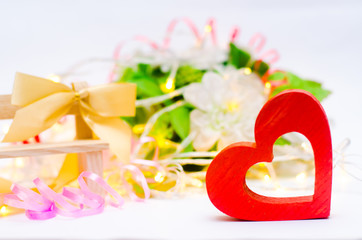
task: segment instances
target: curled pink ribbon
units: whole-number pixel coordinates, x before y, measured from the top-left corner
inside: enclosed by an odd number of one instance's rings
[[[199,32],[196,26],[193,21],[188,18],[177,18],[173,20],[172,20],[168,26],[166,32],[163,43],[163,49],[168,49],[170,44],[172,35],[177,24],[182,22],[186,24],[189,28],[193,34],[199,44],[201,41],[201,37]]]
[[[149,137],[142,137],[140,140],[132,144],[132,156],[130,163],[128,164],[117,163],[120,173],[121,178],[125,189],[131,199],[135,201],[142,202],[150,198],[151,191],[147,183],[154,183],[156,179],[152,178],[146,178],[140,168],[147,167],[152,167],[156,168],[159,173],[166,174],[164,169],[158,162],[159,148],[156,144],[154,155],[152,160],[140,159],[133,157],[135,156],[136,146],[140,146],[146,143],[151,142],[156,142],[155,138]],[[125,173],[126,171],[130,172],[134,180],[139,183],[142,190],[144,194],[144,198],[138,197],[134,192],[130,183],[126,180]],[[112,175],[118,173],[115,171],[110,174],[109,173],[108,178]]]
[[[64,187],[62,193],[58,193],[54,191],[38,178],[34,179],[33,181],[39,193],[14,183],[11,187],[13,194],[9,194],[4,197],[4,203],[10,206],[17,208],[25,209],[26,216],[30,219],[35,220],[44,220],[53,218],[57,215],[76,218],[98,214],[102,212],[106,206],[106,202],[105,198],[91,191],[83,178],[87,178],[99,184],[114,200],[107,201],[109,205],[120,209],[124,203],[124,199],[104,180],[96,174],[85,171],[80,174],[78,178],[79,188]],[[159,147],[156,144],[154,156],[152,160],[138,159],[132,159],[130,164],[124,165],[119,165],[120,173],[123,183],[131,199],[137,201],[144,201],[150,197],[150,189],[147,184],[156,181],[152,178],[146,178],[140,168],[143,167],[155,167],[160,172],[164,174],[165,170],[158,162]],[[125,174],[126,171],[131,172],[133,179],[140,184],[144,192],[144,198],[140,198],[133,192],[131,184],[126,181]],[[140,145],[150,142],[154,142],[156,140],[150,137],[144,137],[136,143]]]
[[[250,48],[254,49],[255,53],[259,53],[265,45],[266,41],[266,37],[263,35],[259,33],[255,33],[250,39],[248,44]]]
[[[107,192],[113,197],[115,201],[111,201],[109,204],[120,209],[124,203],[124,199],[99,176],[93,173],[85,171],[80,174],[78,178],[80,189],[65,187],[62,193],[57,193],[47,186],[44,182],[37,178],[33,181],[39,192],[38,193],[14,183],[11,188],[13,194],[9,194],[4,197],[4,203],[10,206],[27,210],[26,211],[26,215],[29,219],[36,220],[44,220],[52,218],[58,214],[63,216],[72,217],[82,217],[101,213],[104,209],[106,204],[105,198],[90,191],[84,179],[87,178],[97,183]]]

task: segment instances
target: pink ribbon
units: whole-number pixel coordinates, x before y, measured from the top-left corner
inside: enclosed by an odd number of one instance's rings
[[[171,37],[177,24],[181,22],[184,22],[189,28],[192,32],[197,41],[197,42],[201,42],[201,37],[199,32],[194,22],[187,18],[179,18],[181,19],[176,19],[172,20],[167,28],[165,37],[163,43],[163,49],[168,49],[171,41]]]
[[[217,39],[215,27],[216,24],[214,23],[216,22],[214,18],[210,18],[207,22],[207,26],[210,26],[211,30],[211,32],[210,33],[213,45],[216,46],[217,44]],[[205,34],[204,37],[206,37]]]
[[[30,219],[35,220],[44,220],[53,218],[57,215],[76,218],[80,217],[93,215],[101,213],[105,209],[106,202],[105,198],[91,191],[83,178],[87,178],[99,184],[114,200],[109,199],[108,204],[117,208],[121,208],[124,203],[124,199],[104,180],[96,174],[85,171],[80,174],[78,178],[79,188],[64,187],[62,193],[57,193],[54,191],[38,178],[33,181],[39,193],[14,183],[11,187],[13,194],[9,194],[4,197],[4,203],[10,206],[17,208],[25,209],[26,216]],[[150,189],[147,184],[156,181],[152,178],[146,178],[140,169],[143,167],[154,167],[165,175],[165,170],[158,162],[159,149],[156,144],[154,156],[152,160],[138,159],[132,159],[130,164],[125,165],[119,164],[121,178],[126,189],[131,199],[137,201],[144,201],[150,197]],[[126,171],[131,172],[134,180],[140,184],[144,192],[144,198],[140,198],[133,192],[131,184],[126,181],[125,174]],[[145,137],[138,141],[136,145],[141,145],[150,142],[155,142],[155,139],[151,137]]]
[[[235,42],[239,36],[241,32],[241,30],[238,26],[234,26],[231,32],[230,37],[230,42]]]
[[[173,19],[168,26],[166,32],[163,42],[160,46],[155,42],[144,36],[136,36],[128,42],[134,41],[138,41],[144,43],[148,45],[153,49],[168,50],[174,30],[177,24],[183,21],[189,28],[198,42],[201,42],[205,39],[206,35],[201,36],[195,24],[189,19],[187,18]],[[266,37],[259,33],[255,33],[250,39],[248,44],[256,53],[260,53],[266,42]],[[273,49],[271,49],[262,54],[259,60],[264,61],[268,61],[269,65],[273,64],[279,60],[279,55],[277,51]],[[217,45],[217,38],[215,29],[216,21],[214,18],[210,18],[207,22],[206,26],[209,26],[211,29],[210,34],[213,45]],[[113,56],[114,60],[118,60],[120,56],[120,52],[126,42],[122,42],[115,48]],[[230,41],[235,42],[238,37],[240,33],[239,27],[235,26],[231,32]],[[108,82],[112,82],[114,79],[117,66],[115,63],[108,78]]]
[[[130,42],[136,41],[147,44],[148,45],[152,48],[150,49],[158,49],[159,47],[157,43],[148,38],[149,37],[138,35],[140,36],[135,36],[135,37],[127,41],[124,41],[118,44],[114,50],[113,54],[113,58],[116,62],[119,59],[121,51],[126,44]],[[108,82],[110,82],[114,81],[115,73],[115,72],[117,68],[117,64],[115,63],[113,66],[108,78]]]
[[[146,200],[150,197],[151,191],[147,183],[154,183],[156,179],[152,178],[146,178],[140,168],[146,167],[147,168],[152,167],[156,168],[158,172],[165,174],[165,170],[158,162],[159,148],[156,144],[154,155],[152,160],[141,159],[133,158],[131,159],[130,164],[124,165],[126,164],[119,163],[117,164],[120,170],[120,175],[124,186],[130,198],[135,201],[142,202]],[[133,179],[137,181],[140,185],[144,193],[144,198],[140,198],[134,192],[131,184],[129,184],[125,177],[125,172],[127,171],[131,172]],[[155,138],[149,137],[142,137],[139,141],[133,144],[132,148],[132,152],[133,152],[132,156],[135,156],[136,147],[144,144],[148,142],[156,142]],[[107,178],[108,178],[112,175],[118,173],[115,171],[110,174]]]
[[[27,210],[26,211],[26,215],[29,219],[36,220],[44,220],[52,218],[58,214],[63,216],[72,217],[82,217],[101,213],[104,209],[106,204],[105,198],[90,191],[84,179],[87,178],[97,183],[116,200],[109,202],[109,204],[120,209],[124,203],[124,199],[99,176],[93,173],[85,171],[80,174],[78,178],[80,189],[65,187],[62,193],[57,193],[47,186],[44,182],[37,178],[33,181],[39,193],[38,193],[14,183],[11,188],[13,194],[9,194],[4,197],[4,203],[10,206]]]
[[[262,54],[259,59],[265,62],[267,62],[271,65],[275,64],[279,59],[280,57],[278,51],[274,49],[271,49],[267,51]]]
[[[255,33],[250,39],[248,44],[250,48],[255,49],[253,50],[257,53],[261,51],[264,46],[266,42],[266,40],[265,36],[259,33]]]

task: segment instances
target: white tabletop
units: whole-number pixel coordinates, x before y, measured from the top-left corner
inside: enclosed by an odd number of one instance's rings
[[[285,0],[271,1],[264,0],[250,1],[155,1],[0,1],[0,94],[11,93],[13,78],[16,71],[42,76],[64,71],[73,64],[81,60],[93,57],[109,58],[116,44],[137,34],[145,35],[159,42],[164,35],[168,22],[175,17],[186,16],[194,20],[200,30],[210,16],[216,18],[219,41],[225,43],[231,28],[235,25],[241,26],[242,30],[240,41],[245,44],[253,33],[260,32],[267,36],[267,48],[276,48],[282,56],[276,67],[289,70],[303,77],[321,81],[333,94],[322,103],[330,119],[334,147],[346,137],[352,139],[347,153],[361,154],[362,90],[361,66],[362,62],[362,1],[289,1]],[[100,215],[78,219],[57,218],[41,222],[28,220],[23,214],[0,219],[0,238],[45,238],[60,239],[64,238],[159,239],[181,238],[202,239],[345,239],[355,239],[362,238],[362,183],[349,178],[341,178],[335,177],[334,184],[331,218],[324,220],[274,222],[251,222],[235,221],[225,216],[212,206],[206,195],[198,195],[175,199],[152,199],[144,203],[127,202],[123,210],[108,208]],[[93,76],[86,79],[92,83],[105,83],[108,71],[97,71],[97,65]]]

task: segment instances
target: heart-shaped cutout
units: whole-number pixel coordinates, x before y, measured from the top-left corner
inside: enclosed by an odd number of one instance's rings
[[[310,195],[314,195],[315,170],[313,150],[309,140],[301,134],[296,132],[291,132],[281,136],[274,144],[273,149],[273,153],[274,157],[272,163],[256,163],[250,168],[248,170],[246,174],[246,183],[250,190],[260,195],[271,197],[293,197]]]
[[[300,90],[291,90],[282,92],[268,101],[258,115],[255,125],[255,143],[249,142],[241,142],[233,144],[227,147],[218,154],[209,166],[206,177],[206,186],[209,197],[214,206],[227,215],[240,219],[260,221],[271,220],[291,220],[321,218],[328,218],[330,211],[330,207],[332,180],[332,148],[330,130],[326,115],[318,100],[308,92]],[[310,142],[313,149],[315,161],[315,179],[314,194],[309,196],[282,198],[268,197],[256,194],[248,188],[245,178],[247,170],[255,164],[261,162],[271,162],[273,158],[273,145],[277,138],[288,132],[297,132],[303,134]]]

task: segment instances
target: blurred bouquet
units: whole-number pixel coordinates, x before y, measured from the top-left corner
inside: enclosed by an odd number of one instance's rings
[[[265,37],[256,33],[245,47],[236,41],[240,31],[238,27],[232,30],[230,41],[224,46],[218,44],[215,31],[214,20],[210,20],[206,25],[203,32],[199,32],[193,23],[188,18],[172,21],[168,28],[163,44],[158,44],[144,37],[138,37],[134,39],[151,45],[151,51],[136,51],[130,55],[122,57],[119,53],[124,44],[120,45],[115,52],[115,65],[111,75],[112,81],[135,83],[137,87],[136,117],[124,118],[132,127],[134,135],[139,138],[149,136],[155,138],[160,149],[159,160],[167,162],[176,162],[181,164],[187,172],[202,177],[205,169],[217,152],[232,143],[242,141],[254,141],[254,126],[256,118],[263,105],[269,98],[286,89],[302,89],[310,92],[320,101],[329,95],[329,91],[324,89],[320,83],[310,80],[303,79],[292,73],[272,68],[273,64],[280,58],[276,50],[262,51],[265,44]],[[250,170],[249,177],[275,176],[279,174],[292,175],[309,172],[313,175],[313,151],[307,139],[295,133],[290,133],[279,137],[274,146],[275,159],[272,166],[259,165]],[[180,52],[169,47],[173,31],[178,22],[185,22],[195,37],[195,44],[188,49]],[[301,161],[300,168],[289,169],[281,166],[280,161],[293,160]],[[142,158],[150,158],[154,152],[153,148],[146,144],[141,150]]]

